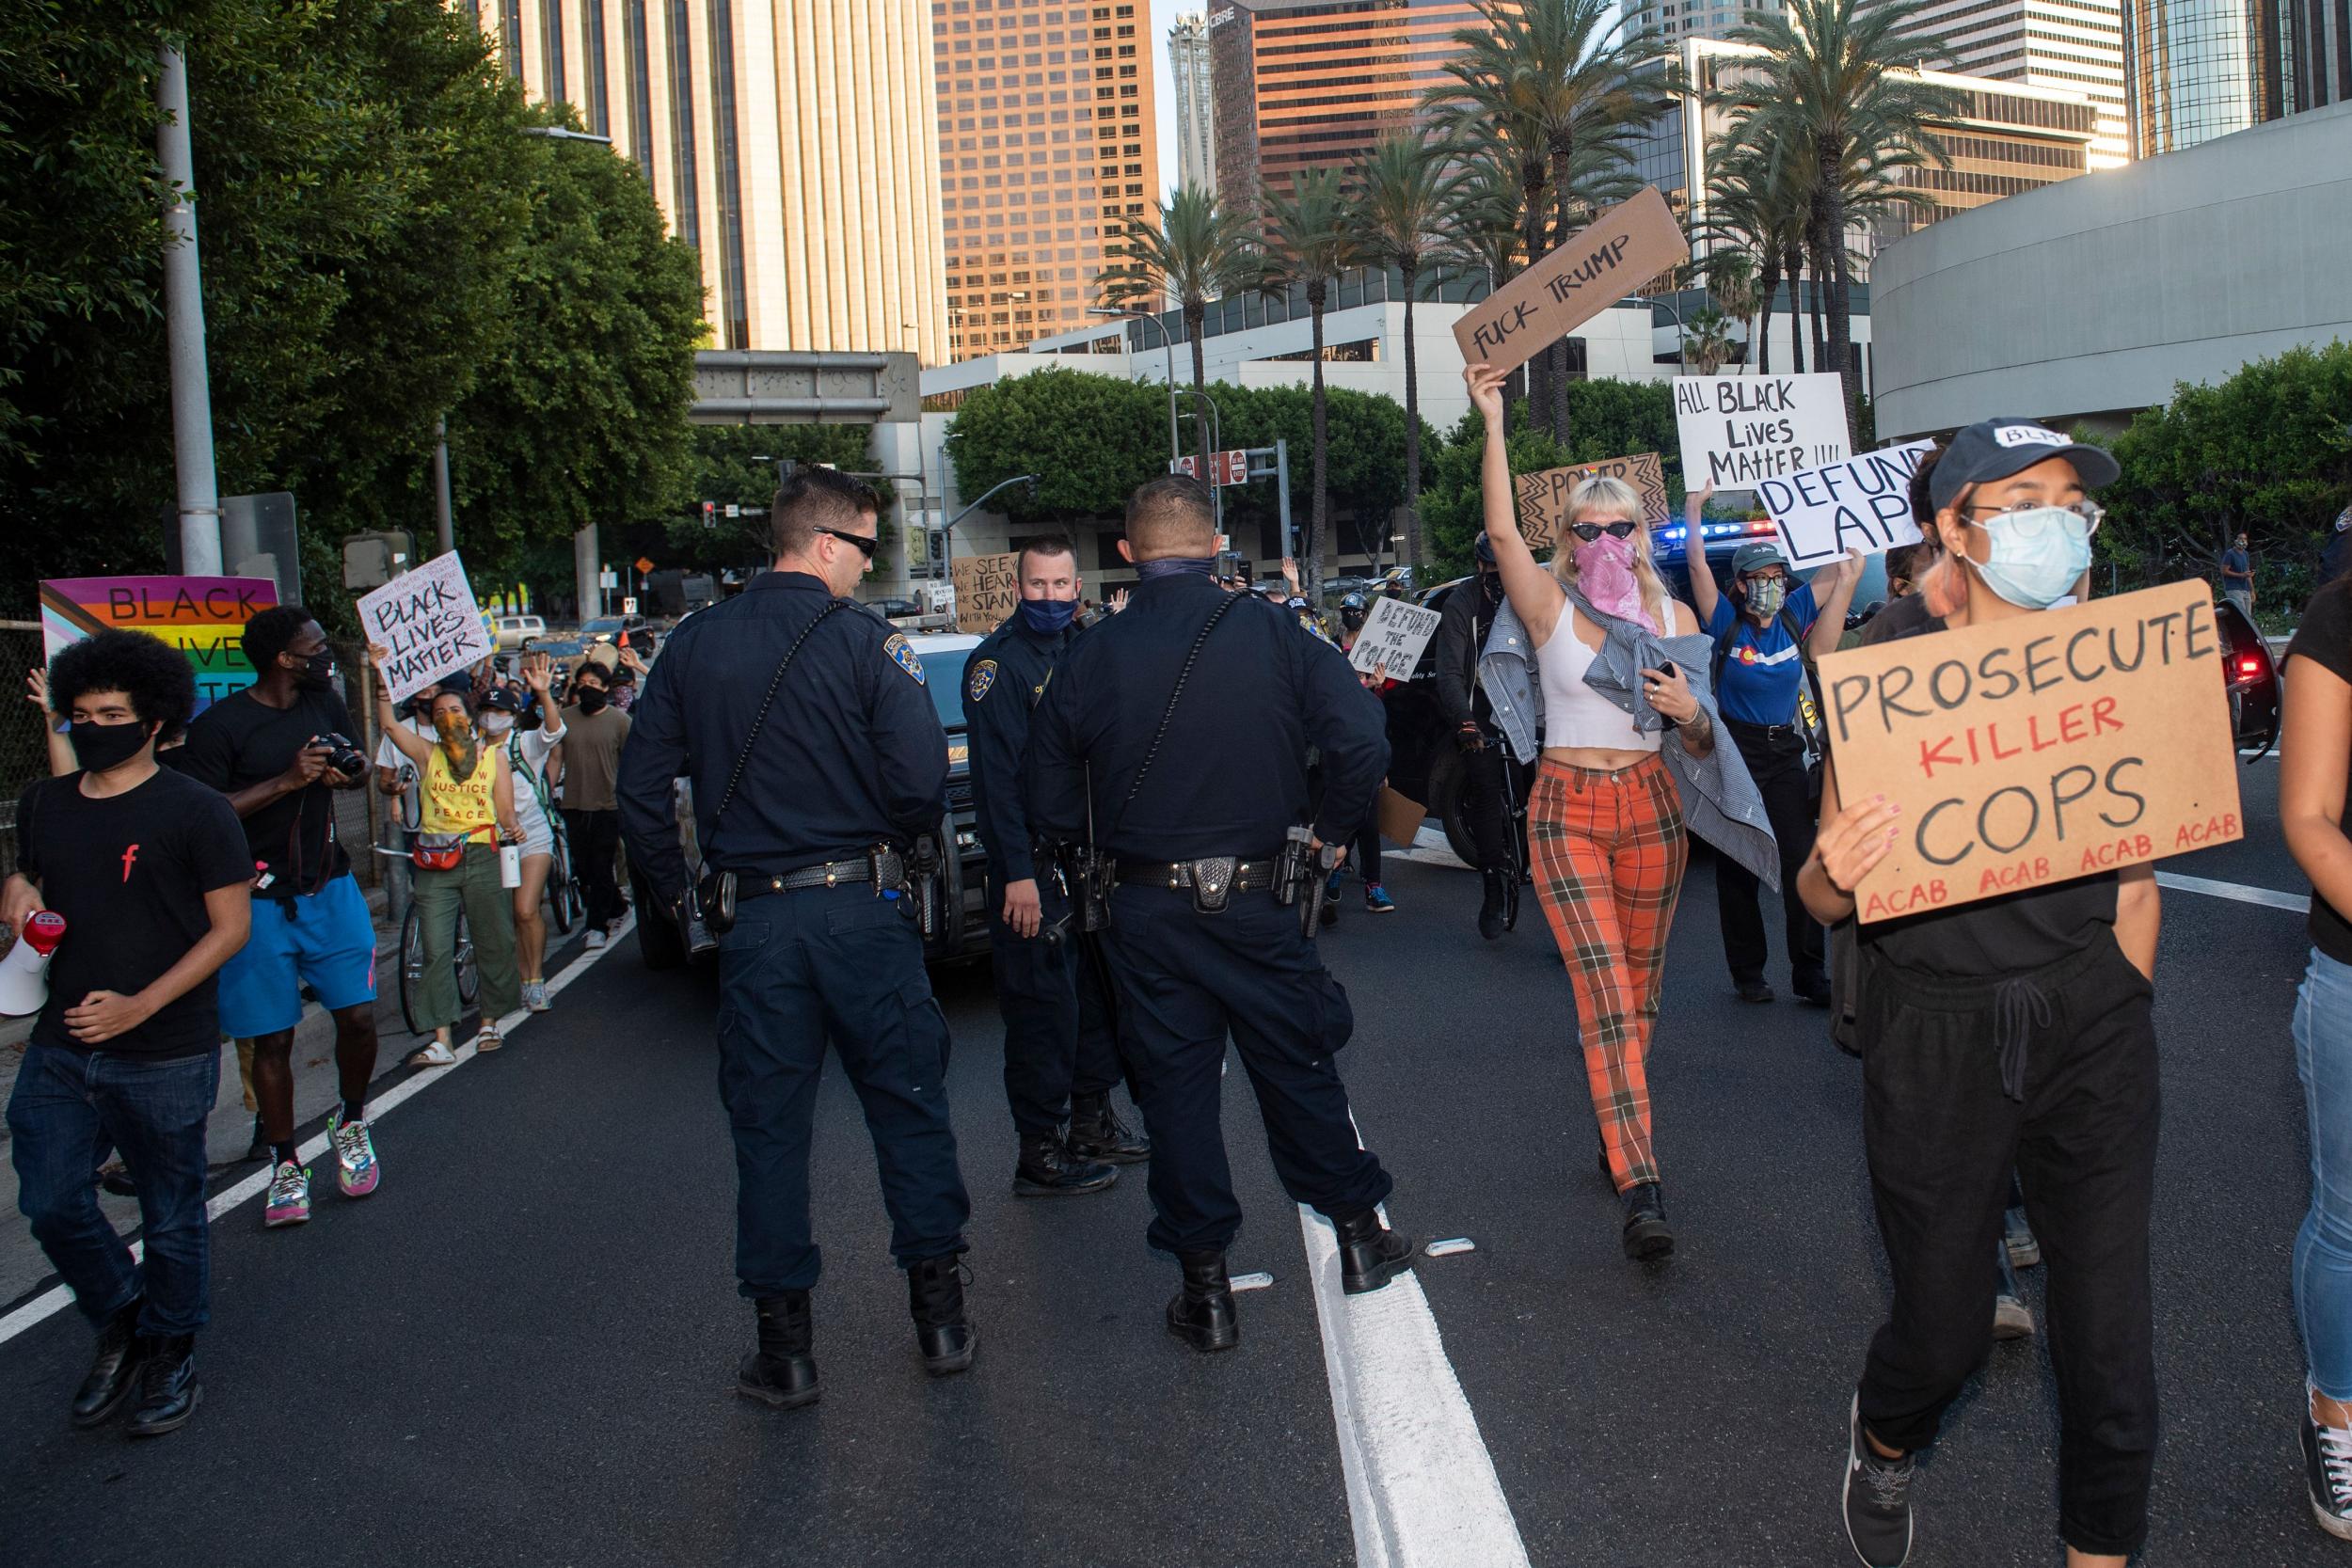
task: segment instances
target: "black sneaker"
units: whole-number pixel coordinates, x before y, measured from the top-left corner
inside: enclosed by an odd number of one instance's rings
[[[2352,1540],[2352,1429],[2320,1426],[2309,1413],[2312,1391],[2307,1382],[2305,1405],[2300,1430],[2308,1492],[2314,1518],[2324,1530],[2340,1539]]]
[[[1900,1568],[1907,1560],[1913,1538],[1912,1511],[1908,1493],[1915,1466],[1912,1454],[1897,1460],[1882,1459],[1867,1443],[1859,1415],[1857,1395],[1850,1415],[1850,1450],[1843,1478],[1843,1515],[1848,1537],[1860,1560],[1870,1568]]]
[[[1736,982],[1736,993],[1740,1001],[1752,1004],[1769,1004],[1774,1001],[1774,992],[1769,984],[1759,979]]]

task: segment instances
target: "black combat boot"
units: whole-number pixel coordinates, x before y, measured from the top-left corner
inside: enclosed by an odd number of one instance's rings
[[[1483,939],[1489,941],[1498,940],[1505,931],[1506,910],[1509,903],[1510,873],[1489,869],[1483,873],[1484,891],[1482,903],[1477,919],[1478,929]]]
[[[1168,1330],[1202,1354],[1232,1349],[1238,1342],[1239,1331],[1223,1249],[1178,1252],[1184,1278],[1183,1290],[1168,1304],[1167,1318]]]
[[[1018,1196],[1065,1196],[1098,1191],[1110,1186],[1117,1179],[1118,1172],[1112,1165],[1074,1159],[1058,1135],[1052,1133],[1022,1134],[1012,1188]]]
[[[966,1370],[973,1363],[977,1335],[966,1317],[960,1258],[952,1255],[920,1260],[908,1269],[911,1314],[917,1329],[918,1345],[929,1371],[935,1377]]]
[[[71,1419],[73,1426],[87,1429],[103,1423],[116,1414],[135,1385],[144,1357],[151,1346],[136,1335],[135,1326],[143,1302],[135,1297],[99,1326],[95,1354],[89,1370],[72,1402]]]
[[[799,1290],[755,1301],[758,1349],[743,1357],[739,1370],[738,1393],[780,1408],[793,1408],[815,1402],[819,1397],[818,1371],[812,1356],[813,1323],[809,1291]]]
[[[139,1402],[126,1429],[132,1437],[147,1437],[165,1434],[185,1424],[199,1402],[200,1391],[193,1358],[193,1335],[182,1335],[149,1340],[140,1380]]]
[[[1364,1293],[1383,1288],[1395,1274],[1411,1270],[1414,1241],[1384,1227],[1375,1209],[1367,1209],[1335,1221],[1344,1294]]]
[[[1105,1162],[1112,1164],[1136,1164],[1149,1160],[1151,1149],[1149,1141],[1127,1129],[1113,1111],[1108,1092],[1090,1095],[1074,1095],[1067,1145],[1070,1155],[1075,1160]]]
[[[1661,1184],[1653,1180],[1637,1184],[1623,1193],[1624,1212],[1623,1245],[1628,1259],[1643,1261],[1665,1258],[1674,1250],[1674,1236],[1665,1219]]]

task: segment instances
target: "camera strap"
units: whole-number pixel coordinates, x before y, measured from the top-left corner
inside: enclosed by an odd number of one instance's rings
[[[1152,768],[1196,663],[1209,636],[1220,620],[1243,596],[1228,594],[1215,609],[1198,633],[1182,666],[1145,756],[1110,828],[1115,835]]]
[[[725,811],[735,796],[747,767],[754,747],[777,695],[786,673],[803,645],[819,624],[836,611],[848,607],[852,601],[835,597],[828,602],[798,634],[776,666],[712,816],[709,833],[700,841],[701,862],[696,867],[693,880],[698,880],[709,861]]]

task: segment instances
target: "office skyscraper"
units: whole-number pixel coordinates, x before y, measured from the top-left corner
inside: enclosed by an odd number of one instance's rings
[[[2177,150],[2280,116],[2352,99],[2352,5],[2345,0],[2124,0],[2129,122],[2137,157]]]
[[[715,347],[911,352],[936,363],[947,353],[948,319],[941,249],[933,93],[920,0],[504,0],[474,10],[532,97],[572,103],[586,126],[640,165],[675,232],[699,253]]]
[[[1168,33],[1168,46],[1175,103],[1179,185],[1216,191],[1214,124],[1215,109],[1207,23],[1202,15],[1181,16]]]
[[[1099,298],[1098,275],[1121,258],[1116,234],[1124,220],[1152,214],[1159,188],[1148,0],[1089,5],[1081,0],[938,0],[930,7],[950,359],[963,359],[1085,325]]]
[[[2131,158],[2131,143],[2126,114],[2122,0],[1934,0],[1919,14],[1915,32],[1940,40],[1942,69],[1961,74],[2085,94],[2096,107],[2098,119],[2089,159],[2091,170],[2120,166]]]

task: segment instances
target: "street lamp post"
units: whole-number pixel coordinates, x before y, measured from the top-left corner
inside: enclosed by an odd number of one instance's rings
[[[1199,477],[1211,485],[1218,531],[1222,533],[1222,485],[1215,475],[1208,471],[1215,453],[1222,451],[1221,433],[1221,415],[1213,399],[1202,388],[1184,388],[1185,395],[1198,397],[1207,405],[1210,415],[1210,452],[1203,454],[1201,460],[1202,472]]]
[[[1147,322],[1160,333],[1167,355],[1167,376],[1170,443],[1170,460],[1172,464],[1180,454],[1176,408],[1172,340],[1156,314],[1097,307],[1089,309],[1088,314]]]
[[[157,131],[158,158],[171,196],[166,213],[167,242],[163,254],[170,401],[173,423],[176,490],[182,570],[192,576],[218,576],[224,567],[209,394],[185,60],[179,51],[167,48],[161,53],[155,98],[163,118]]]
[[[1687,349],[1687,330],[1677,306],[1669,298],[1661,296],[1646,299],[1635,296],[1621,302],[1656,308],[1663,307],[1675,317],[1677,338],[1677,372],[1688,374]]]

